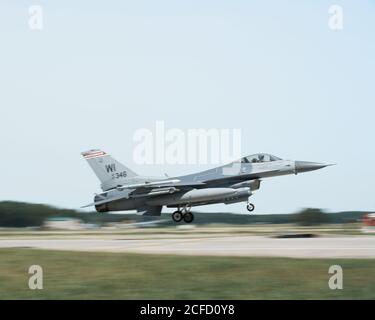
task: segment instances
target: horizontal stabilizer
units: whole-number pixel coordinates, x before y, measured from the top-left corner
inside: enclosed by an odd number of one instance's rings
[[[145,207],[144,207],[137,209],[137,213],[142,215],[153,216],[160,216],[161,214],[162,206],[147,206]]]

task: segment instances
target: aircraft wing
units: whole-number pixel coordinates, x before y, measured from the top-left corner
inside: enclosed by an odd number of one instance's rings
[[[204,181],[204,184],[209,185],[219,183],[238,182],[242,181],[255,180],[267,177],[267,176],[271,176],[275,173],[279,171],[280,170],[271,170],[273,171],[258,172],[254,173],[237,175],[225,176],[221,176],[220,178],[212,179],[208,179]]]
[[[89,204],[81,207],[83,208],[100,205],[114,201],[125,199],[147,197],[152,197],[161,195],[170,194],[180,191],[184,189],[189,189],[205,185],[206,184],[201,182],[189,183],[183,183],[178,180],[172,181],[162,181],[159,183],[154,182],[148,183],[118,186],[117,188],[108,191],[103,193],[96,196],[94,202]]]
[[[184,183],[177,179],[172,179],[174,180],[164,180],[160,181],[148,182],[136,184],[124,185],[116,187],[117,190],[132,189],[137,188],[135,189],[144,188],[148,188],[169,187],[193,187],[202,186],[206,184],[202,182],[186,183]]]

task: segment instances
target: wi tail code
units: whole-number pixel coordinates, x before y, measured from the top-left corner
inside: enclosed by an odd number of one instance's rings
[[[116,170],[116,168],[114,163],[112,164],[104,166],[106,167],[107,174],[108,173],[117,171]]]

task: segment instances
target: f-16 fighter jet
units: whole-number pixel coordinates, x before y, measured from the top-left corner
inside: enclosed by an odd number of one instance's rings
[[[176,222],[183,221],[190,224],[194,218],[190,208],[197,206],[221,203],[228,204],[240,202],[247,202],[247,210],[251,212],[256,208],[248,201],[254,191],[258,190],[262,179],[276,176],[301,173],[320,169],[330,165],[312,162],[284,160],[272,155],[263,153],[247,156],[226,165],[192,174],[170,178],[162,177],[151,177],[141,176],[117,161],[101,150],[92,150],[82,153],[101,183],[102,193],[95,195],[94,202],[83,207],[94,206],[98,212],[134,210],[141,214],[155,216],[160,216],[163,206],[176,208],[172,215],[172,219]]]

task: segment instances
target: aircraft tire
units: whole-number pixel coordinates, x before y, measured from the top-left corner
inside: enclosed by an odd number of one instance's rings
[[[250,212],[254,211],[255,207],[254,204],[250,203],[248,203],[247,206],[247,210]]]
[[[184,222],[189,223],[191,223],[194,219],[194,215],[192,213],[188,212],[183,215]]]
[[[182,212],[177,210],[178,211],[173,212],[172,217],[173,221],[175,222],[179,222],[183,219],[183,215]]]

